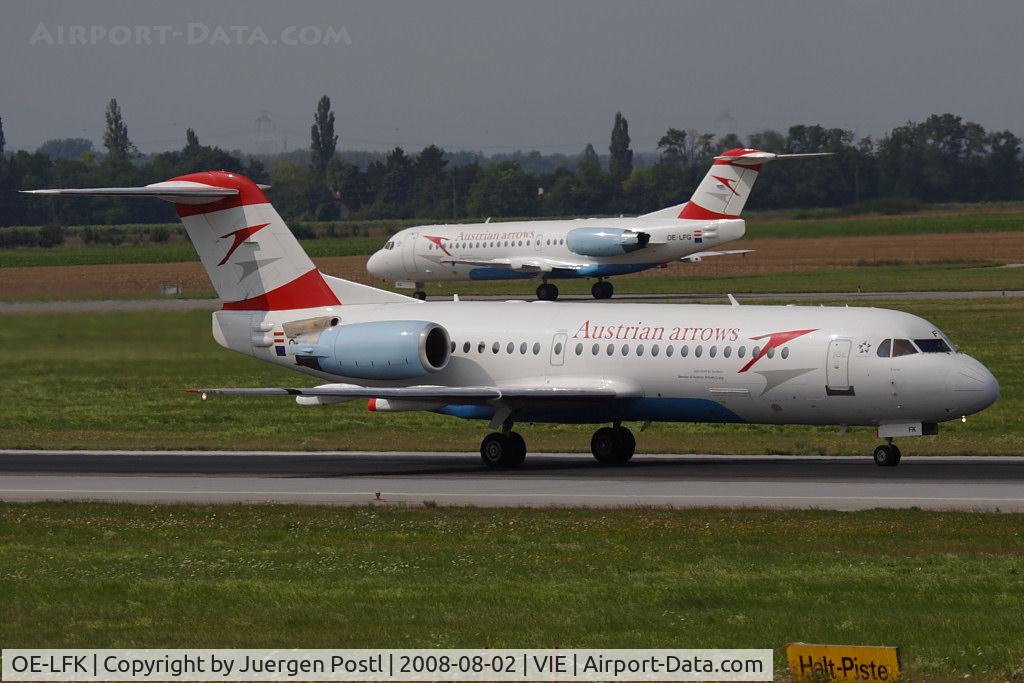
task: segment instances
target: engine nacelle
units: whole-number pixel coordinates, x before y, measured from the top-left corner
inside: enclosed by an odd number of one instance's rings
[[[650,239],[650,234],[626,229],[612,228],[589,227],[574,229],[568,232],[566,239],[566,245],[574,253],[586,256],[615,256],[638,250],[646,247]]]
[[[381,321],[334,326],[324,330],[316,344],[310,347],[295,349],[296,360],[301,365],[340,376],[377,380],[408,379],[443,370],[447,365],[451,354],[449,334],[438,324],[425,321]]]

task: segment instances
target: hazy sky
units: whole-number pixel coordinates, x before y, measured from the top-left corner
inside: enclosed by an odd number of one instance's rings
[[[271,144],[305,148],[316,99],[326,92],[335,106],[340,149],[381,149],[399,145],[414,150],[433,142],[453,150],[577,152],[588,142],[605,152],[615,110],[628,117],[635,150],[652,150],[668,126],[744,133],[802,122],[838,126],[873,135],[934,112],[953,112],[992,128],[1024,133],[1024,90],[1022,86],[1024,1],[787,2],[714,0],[703,2],[428,2],[167,2],[105,1],[56,2],[0,2],[0,109],[9,148],[32,148],[52,137],[79,136],[101,141],[105,101],[118,98],[132,138],[144,152],[181,147],[186,127],[194,127],[203,142],[231,149],[256,150],[256,116],[267,110],[277,129]],[[75,45],[69,44],[75,25],[81,28]]]

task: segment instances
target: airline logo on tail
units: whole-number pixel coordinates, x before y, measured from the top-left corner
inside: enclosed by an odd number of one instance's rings
[[[229,247],[228,251],[221,261],[216,265],[221,266],[225,264],[231,256],[247,239],[260,230],[268,226],[269,222],[242,228],[221,236],[221,239],[227,239],[229,236],[234,238],[233,244]]]

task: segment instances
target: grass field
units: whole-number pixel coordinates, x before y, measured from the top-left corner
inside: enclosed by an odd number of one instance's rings
[[[6,647],[595,647],[776,647],[776,670],[784,666],[778,649],[788,641],[899,644],[910,680],[1019,681],[1024,660],[1024,517],[977,513],[686,510],[484,510],[468,508],[336,508],[268,506],[180,507],[89,504],[0,504],[0,641]]]
[[[789,238],[903,235],[1024,231],[1024,211],[976,212],[966,209],[962,212],[914,214],[891,216],[869,216],[850,218],[822,218],[799,220],[770,220],[752,218],[748,220],[747,238]],[[119,245],[70,245],[54,248],[29,247],[0,250],[0,267],[29,266],[87,265],[122,263],[163,263],[196,260],[195,252],[187,242],[171,241],[163,244]],[[368,255],[380,248],[385,240],[383,236],[302,240],[303,245],[312,257],[327,256]]]
[[[486,431],[486,424],[425,413],[378,414],[367,412],[363,401],[327,407],[298,407],[291,399],[222,397],[204,403],[180,390],[189,386],[271,386],[312,384],[316,381],[222,349],[211,339],[209,313],[30,314],[5,315],[0,332],[0,374],[6,381],[0,396],[0,448],[180,448],[368,450],[475,450]],[[994,406],[965,423],[948,423],[939,436],[904,441],[901,445],[907,454],[1023,454],[1024,442],[1024,299],[879,302],[925,316],[947,332],[966,351],[982,360],[999,379],[1003,396]],[[657,424],[637,438],[640,452],[725,453],[870,454],[877,440],[872,429],[856,429],[843,436],[827,428],[732,425]],[[588,451],[592,426],[519,426],[533,451]]]

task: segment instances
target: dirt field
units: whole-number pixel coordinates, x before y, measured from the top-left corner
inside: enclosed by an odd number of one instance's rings
[[[788,239],[746,239],[730,244],[726,248],[745,248],[756,250],[744,256],[715,257],[696,264],[679,263],[627,277],[664,277],[732,275],[813,270],[829,266],[848,266],[885,263],[923,263],[953,261],[992,261],[1002,263],[1024,263],[1024,232],[960,233],[936,235],[899,235],[895,236]],[[157,295],[164,284],[179,284],[185,295],[213,294],[206,275],[198,261],[185,263],[11,268],[0,268],[0,300],[125,297],[149,294]],[[365,270],[366,256],[316,258],[319,268],[330,274],[365,283],[374,283]]]

